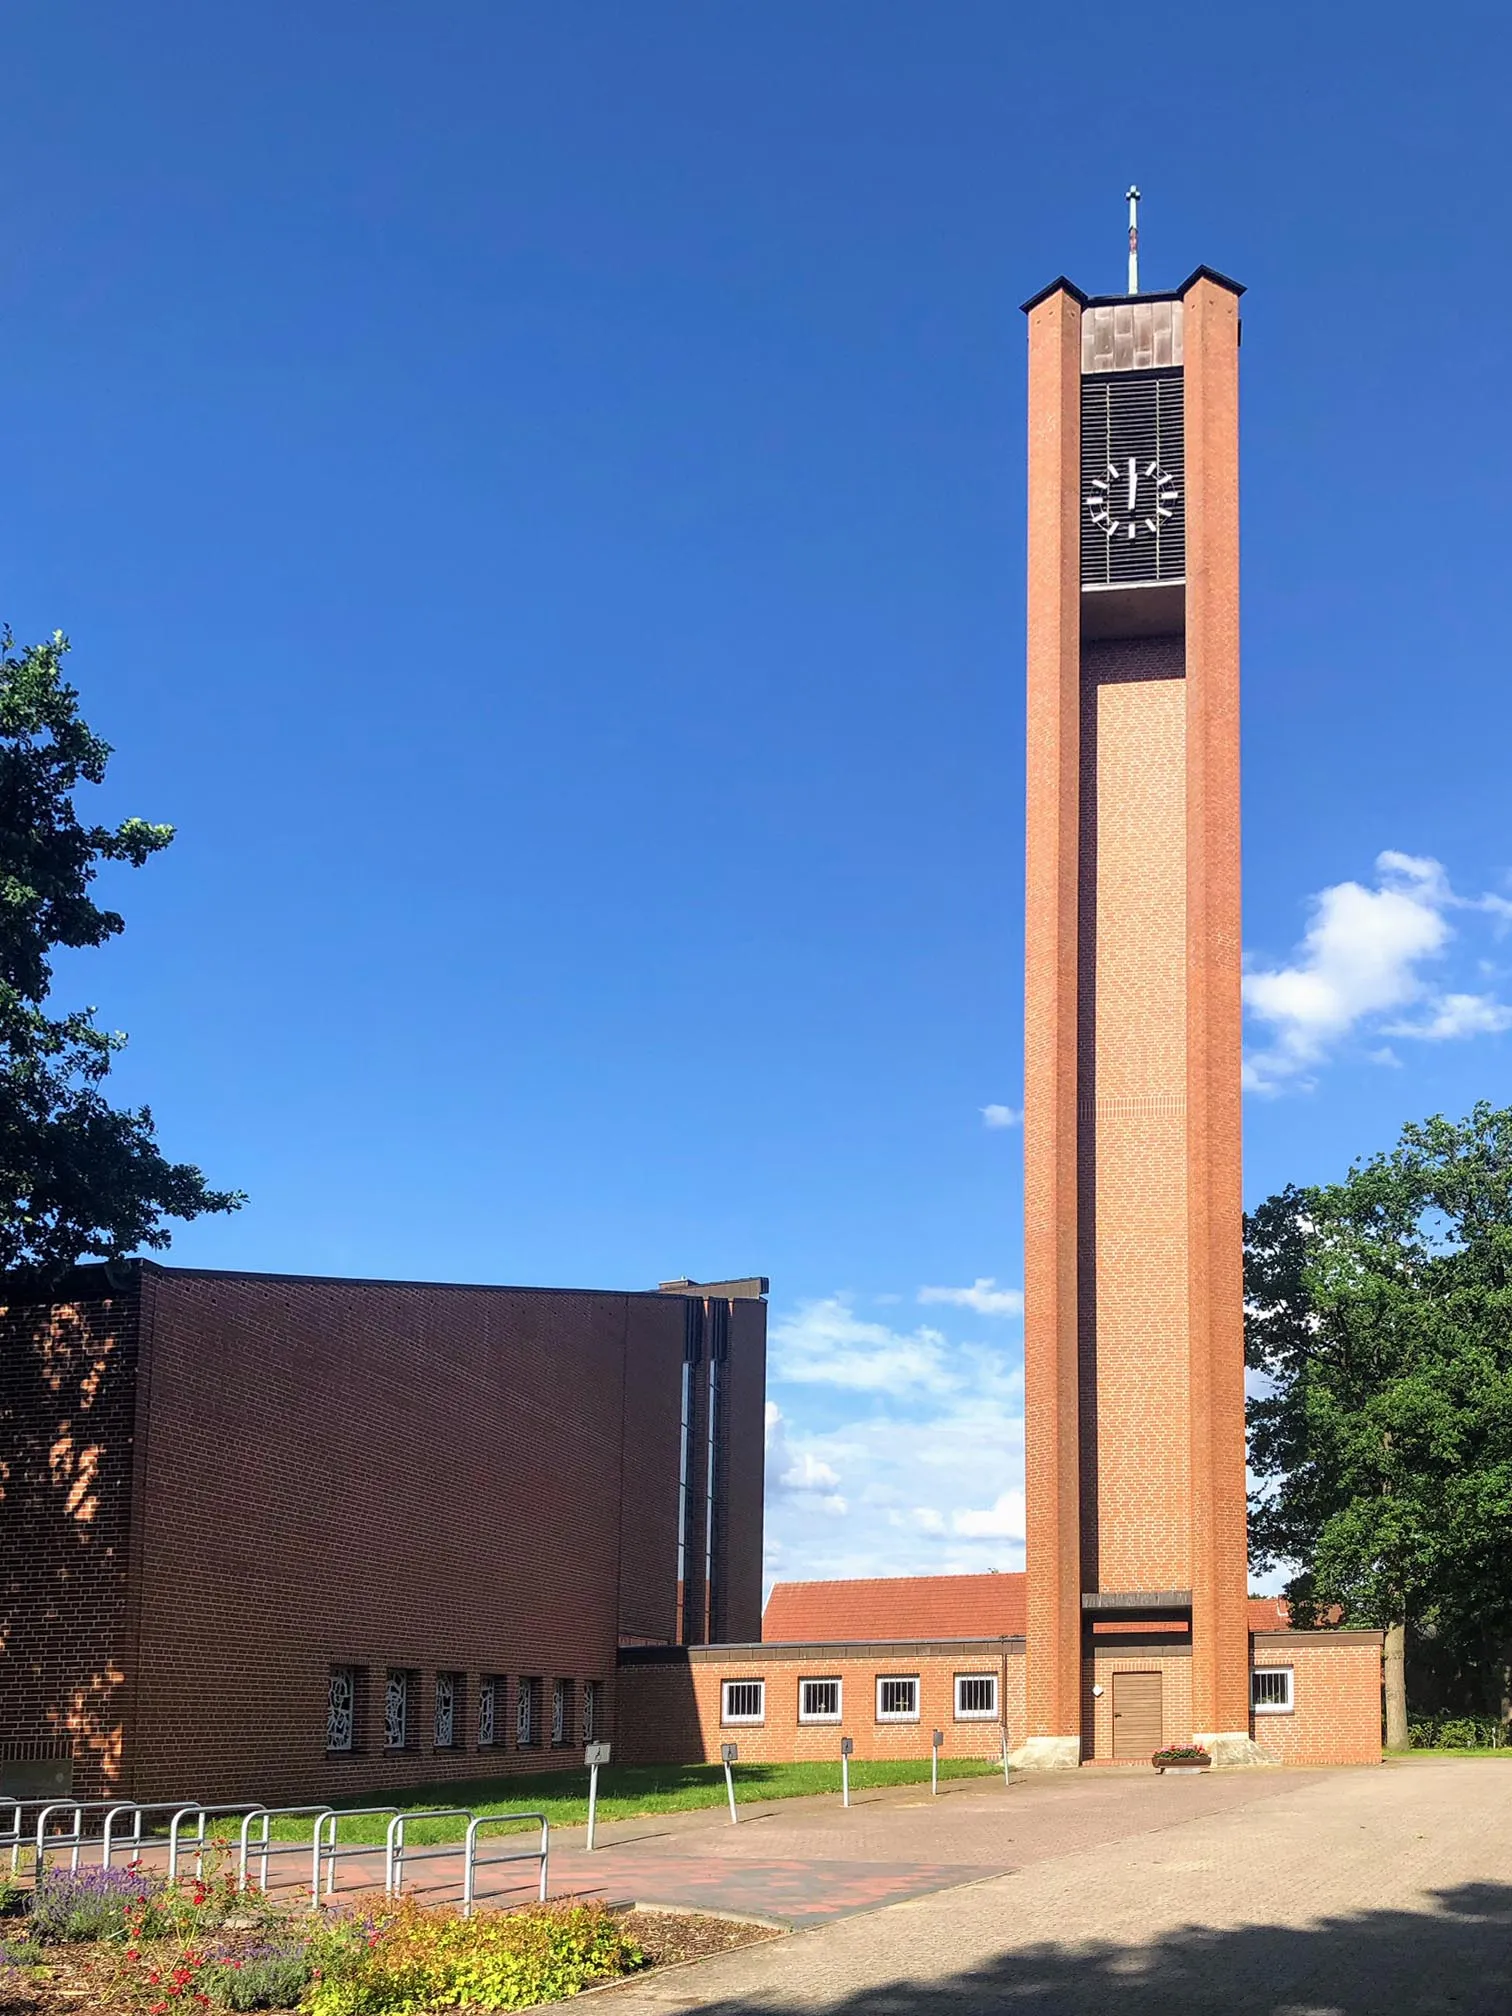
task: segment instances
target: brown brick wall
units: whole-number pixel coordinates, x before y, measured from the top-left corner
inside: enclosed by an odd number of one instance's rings
[[[640,1763],[718,1762],[722,1742],[737,1743],[742,1763],[838,1759],[841,1736],[853,1738],[856,1759],[928,1757],[935,1726],[944,1732],[943,1756],[997,1757],[1001,1751],[1005,1713],[1010,1747],[1022,1739],[1024,1724],[1023,1640],[974,1642],[804,1647],[760,1645],[697,1649],[677,1659],[623,1657],[619,1678],[621,1761]],[[999,1718],[991,1722],[955,1715],[955,1678],[965,1674],[994,1674],[998,1681]],[[804,1679],[834,1679],[842,1682],[842,1720],[838,1723],[804,1723],[799,1720],[799,1684]],[[881,1676],[918,1677],[918,1721],[879,1721],[876,1712],[876,1681]],[[722,1683],[741,1679],[765,1681],[765,1715],[761,1724],[721,1722]]]
[[[1084,1447],[1091,1458],[1084,1493],[1084,1586],[1115,1591],[1180,1588],[1190,1583],[1186,1288],[1184,691],[1179,637],[1089,645],[1084,654],[1083,976],[1091,998],[1083,1004],[1080,1126],[1083,1158],[1091,1157],[1091,1206],[1082,1229],[1094,1257],[1083,1312]]]
[[[0,1743],[31,1747],[40,1739],[72,1739],[75,1793],[101,1797],[119,1786],[130,1620],[128,1572],[138,1336],[136,1296],[130,1291],[90,1295],[64,1304],[15,1303],[0,1311],[0,1724]]]
[[[1285,1765],[1380,1764],[1382,1757],[1382,1648],[1378,1631],[1255,1635],[1254,1666],[1292,1666],[1294,1712],[1252,1714],[1251,1733],[1259,1746]]]
[[[1248,1710],[1247,1525],[1243,1387],[1239,623],[1238,299],[1233,289],[1202,277],[1186,292],[1184,322],[1187,531],[1186,645],[1188,1066],[1188,1327],[1191,1345],[1193,1712],[1199,1731],[1236,1733],[1245,1729]]]
[[[1118,1672],[1159,1672],[1162,1679],[1162,1743],[1188,1742],[1191,1736],[1191,1647],[1134,1646],[1115,1650],[1099,1646],[1085,1659],[1083,1686],[1084,1730],[1084,1756],[1098,1762],[1114,1760],[1113,1677]],[[1092,1694],[1095,1685],[1103,1688],[1102,1696]]]
[[[675,1597],[679,1398],[683,1298],[226,1275],[144,1269],[131,1580],[122,1580],[130,1460],[118,1425],[109,1436],[111,1494],[95,1512],[85,1553],[113,1594],[71,1614],[72,1640],[57,1637],[57,1581],[82,1546],[68,1492],[110,1402],[121,1422],[132,1415],[131,1366],[121,1343],[83,1423],[76,1394],[54,1397],[13,1347],[4,1365],[16,1393],[5,1459],[26,1490],[0,1502],[0,1517],[28,1516],[50,1536],[17,1556],[21,1628],[0,1663],[4,1726],[67,1715],[82,1685],[108,1694],[88,1711],[124,1752],[121,1788],[138,1796],[319,1798],[359,1789],[554,1766],[580,1754],[584,1682],[598,1683],[597,1734],[615,1737],[615,1655],[621,1631],[670,1636]],[[765,1305],[741,1305],[725,1387],[722,1571],[734,1615],[758,1614],[761,1534],[748,1473],[762,1458],[761,1375]],[[359,1669],[358,1751],[327,1757],[323,1740],[331,1666]],[[412,1674],[408,1745],[396,1753],[383,1748],[383,1689],[390,1668]],[[456,1744],[433,1745],[436,1674],[461,1676]],[[78,1389],[104,1350],[99,1323],[68,1345],[65,1382]],[[494,1747],[479,1750],[476,1712],[485,1675],[502,1680]],[[513,1718],[522,1680],[536,1681],[536,1744],[519,1752]],[[553,1683],[570,1681],[572,1713],[564,1747],[549,1744]],[[61,1648],[31,1684],[14,1653],[51,1632]]]
[[[1078,1731],[1081,1621],[1077,1080],[1080,716],[1079,494],[1081,309],[1073,294],[1057,287],[1029,315],[1028,477],[1026,914],[1024,1131],[1025,1455],[1029,1731],[1037,1736],[1071,1735]]]

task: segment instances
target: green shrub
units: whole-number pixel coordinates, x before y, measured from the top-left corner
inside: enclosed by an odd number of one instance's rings
[[[251,1945],[210,1956],[199,1969],[195,1986],[217,2007],[239,2011],[293,2008],[299,2001],[312,1973],[309,1944],[305,1939]]]
[[[129,1868],[94,1868],[71,1870],[48,1869],[40,1874],[30,1899],[30,1928],[34,1937],[48,1943],[123,1939],[130,1919],[146,1910],[163,1888],[160,1880]]]
[[[594,1905],[548,1906],[512,1914],[491,1911],[467,1920],[406,1900],[389,1914],[331,1931],[310,1953],[314,1971],[304,2004],[311,2016],[416,2016],[416,2012],[461,2006],[487,2010],[523,2009],[572,1996],[587,1987],[616,1978],[641,1964],[642,1956],[603,1907]]]

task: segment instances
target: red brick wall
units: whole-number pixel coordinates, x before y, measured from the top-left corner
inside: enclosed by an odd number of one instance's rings
[[[120,1788],[137,1796],[318,1798],[356,1790],[555,1766],[581,1757],[583,1682],[598,1682],[597,1735],[615,1737],[615,1653],[621,1631],[670,1636],[674,1606],[683,1298],[226,1275],[143,1269],[131,1582],[125,1582],[133,1339],[104,1348],[100,1324],[48,1346],[57,1392],[36,1372],[41,1346],[10,1344],[2,1361],[12,1400],[6,1461],[23,1486],[0,1501],[0,1517],[41,1538],[7,1554],[17,1626],[0,1665],[1,1730],[86,1717],[91,1742],[125,1750]],[[737,1304],[722,1440],[724,1598],[735,1616],[759,1615],[760,1503],[749,1484],[761,1461],[764,1304]],[[362,1670],[358,1751],[325,1754],[326,1698],[332,1664]],[[412,1672],[409,1744],[399,1753],[383,1748],[383,1684],[389,1668]],[[439,1751],[432,1741],[436,1673],[463,1676],[457,1744]],[[477,1748],[479,1687],[484,1675],[505,1680],[493,1748]],[[536,1746],[516,1749],[514,1714],[521,1679],[538,1681]],[[59,1601],[60,1577],[84,1558],[101,1593],[84,1609]],[[548,1722],[557,1678],[574,1686],[567,1744],[553,1752]],[[102,1464],[87,1536],[71,1493],[90,1459]],[[79,1398],[99,1361],[87,1412]]]
[[[1256,1667],[1292,1666],[1294,1712],[1252,1714],[1251,1734],[1264,1750],[1286,1765],[1379,1764],[1382,1756],[1382,1639],[1376,1631],[1255,1634],[1253,1659]]]
[[[98,1797],[119,1785],[129,1629],[128,1565],[138,1330],[135,1294],[96,1293],[65,1304],[15,1304],[0,1311],[0,1739],[0,1757],[36,1751],[38,1740],[72,1738],[75,1793]]]
[[[1098,1645],[1084,1663],[1084,1756],[1097,1762],[1110,1762],[1114,1759],[1113,1676],[1120,1672],[1160,1672],[1162,1679],[1163,1744],[1189,1742],[1192,1732],[1191,1647],[1179,1649],[1152,1644],[1143,1648]],[[1094,1685],[1103,1688],[1101,1696],[1093,1695]]]
[[[621,1761],[643,1763],[718,1762],[722,1742],[737,1742],[744,1763],[838,1759],[841,1736],[853,1738],[856,1759],[928,1757],[935,1726],[944,1732],[943,1756],[997,1757],[1001,1751],[1005,1713],[1011,1747],[1022,1739],[1024,1724],[1023,1640],[979,1642],[826,1646],[756,1645],[698,1648],[674,1659],[622,1654],[619,1682]],[[999,1718],[992,1721],[956,1718],[954,1681],[958,1674],[990,1674],[998,1677]],[[800,1723],[798,1709],[801,1679],[841,1679],[843,1717],[839,1723]],[[885,1675],[919,1678],[918,1721],[882,1721],[876,1714],[876,1679]],[[765,1681],[764,1720],[759,1724],[722,1722],[722,1682],[734,1679]]]

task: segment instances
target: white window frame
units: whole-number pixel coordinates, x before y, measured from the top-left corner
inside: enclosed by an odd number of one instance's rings
[[[582,1711],[582,1729],[584,1742],[589,1743],[595,1740],[597,1717],[598,1684],[595,1680],[589,1679],[583,1682]]]
[[[1260,1665],[1252,1668],[1251,1689],[1251,1700],[1252,1712],[1256,1715],[1293,1714],[1295,1707],[1295,1669],[1289,1665]],[[1285,1703],[1262,1702],[1257,1699],[1258,1688],[1257,1682],[1260,1675],[1283,1676],[1285,1683]]]
[[[727,1726],[749,1726],[765,1723],[765,1689],[766,1683],[764,1679],[737,1678],[721,1680],[721,1723]],[[752,1688],[756,1690],[756,1711],[732,1713],[730,1708],[731,1690],[737,1688]]]
[[[877,1676],[875,1693],[876,1717],[877,1722],[900,1723],[918,1722],[920,1718],[920,1680],[917,1674],[888,1674]],[[885,1710],[883,1706],[883,1692],[884,1686],[908,1685],[912,1690],[912,1708],[907,1710]]]
[[[570,1741],[569,1719],[571,1683],[559,1678],[553,1681],[551,1729],[551,1747],[560,1747]]]
[[[954,1676],[954,1713],[956,1721],[996,1721],[999,1716],[999,1675],[993,1671],[992,1672],[959,1673]],[[968,1708],[963,1705],[963,1689],[967,1684],[980,1685],[985,1684],[990,1690],[990,1706],[983,1708]]]
[[[485,1675],[480,1679],[478,1709],[478,1749],[497,1747],[499,1740],[501,1683],[497,1676]]]
[[[798,1685],[798,1720],[800,1724],[839,1724],[843,1719],[843,1682],[840,1676],[810,1676],[800,1678]],[[806,1702],[806,1690],[811,1687],[832,1687],[835,1691],[835,1706],[833,1711],[810,1712]]]

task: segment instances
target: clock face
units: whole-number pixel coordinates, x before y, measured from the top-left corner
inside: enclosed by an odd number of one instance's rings
[[[1174,479],[1158,462],[1131,455],[1107,463],[1103,474],[1092,479],[1085,501],[1092,521],[1110,540],[1117,539],[1131,543],[1156,537],[1173,515],[1179,496]]]

